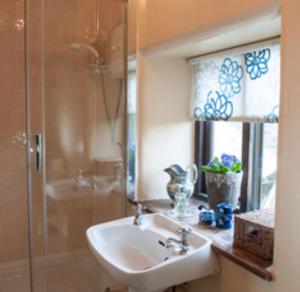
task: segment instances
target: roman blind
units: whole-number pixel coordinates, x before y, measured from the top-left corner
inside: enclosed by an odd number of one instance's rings
[[[192,67],[193,75],[192,114],[196,120],[212,120],[217,121],[221,120],[225,121],[229,120],[233,121],[252,122],[278,122],[279,118],[280,86],[280,50],[279,39],[274,39],[257,43],[206,55],[201,57],[194,58],[189,61]]]

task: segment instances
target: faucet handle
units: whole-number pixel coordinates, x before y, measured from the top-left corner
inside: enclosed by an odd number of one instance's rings
[[[138,226],[142,225],[143,218],[142,217],[142,212],[143,208],[142,204],[139,203],[138,205],[137,203],[136,214],[134,218],[134,225],[138,225]]]
[[[178,233],[181,235],[181,239],[182,243],[184,246],[188,246],[188,236],[191,232],[192,231],[191,228],[187,227],[183,227],[178,229]]]
[[[182,251],[185,255],[189,250],[189,243],[188,236],[192,231],[192,229],[188,227],[183,227],[178,229],[178,233],[181,235]]]
[[[187,235],[191,233],[192,231],[192,229],[188,227],[182,227],[180,228],[176,231],[180,234],[186,234]]]

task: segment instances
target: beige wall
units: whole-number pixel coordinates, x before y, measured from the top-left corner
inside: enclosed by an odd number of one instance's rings
[[[190,120],[190,106],[189,102],[190,94],[190,68],[184,60],[150,57],[144,56],[142,62],[142,71],[143,81],[140,89],[139,104],[138,108],[139,116],[137,124],[139,141],[138,145],[139,149],[138,171],[138,198],[141,199],[167,198],[165,187],[170,177],[162,171],[167,167],[175,163],[185,166],[192,162],[192,148],[193,126]]]
[[[162,180],[156,177],[163,164],[175,158],[173,149],[178,146],[172,143],[173,147],[172,151],[167,151],[163,137],[166,120],[176,123],[171,115],[169,104],[171,97],[170,91],[171,75],[165,74],[172,72],[171,68],[185,69],[179,60],[160,60],[147,54],[145,49],[158,45],[168,43],[198,32],[221,28],[225,24],[232,23],[278,10],[278,1],[197,1],[193,0],[185,1],[152,1],[140,0],[138,10],[138,66],[139,132],[139,186],[138,193],[142,198],[155,197],[160,188],[157,184],[162,184]],[[299,115],[299,98],[300,92],[298,85],[300,44],[298,35],[300,30],[300,26],[298,13],[300,4],[297,0],[281,0],[283,30],[282,31],[282,89],[280,131],[279,140],[279,166],[276,220],[275,264],[276,280],[271,283],[264,281],[228,260],[222,259],[221,287],[212,287],[218,279],[212,279],[210,284],[202,286],[203,280],[190,283],[188,291],[237,292],[241,291],[250,292],[296,292],[300,291],[299,273],[300,269],[300,237],[298,227],[300,220],[300,204],[298,176],[298,166],[300,162],[299,148],[300,144],[298,140],[300,130]],[[178,151],[180,156],[188,160],[185,151],[190,150],[190,144],[185,139],[181,139]],[[185,111],[187,107],[185,95],[188,91],[182,90],[176,97],[176,101]],[[168,131],[167,139],[176,137],[176,132]],[[179,72],[173,72],[177,82],[181,77]],[[157,168],[153,161],[158,156]],[[180,115],[184,119],[184,113]]]
[[[300,123],[299,114],[300,102],[299,98],[300,90],[299,86],[300,64],[299,51],[300,53],[300,42],[299,38],[300,22],[298,12],[300,8],[300,3],[296,0],[282,0],[282,16],[283,20],[282,31],[282,96],[281,117],[279,141],[279,167],[278,182],[275,245],[275,263],[278,276],[277,291],[300,291],[300,282],[299,278],[300,264],[300,234],[299,230],[300,214],[300,196],[299,173],[297,166],[300,162],[300,155],[299,151],[300,141]]]
[[[283,292],[287,291],[290,292],[296,292],[299,290],[276,290],[277,282],[271,282],[265,281],[230,261],[222,257],[221,262],[222,271],[221,274],[221,292],[276,292],[274,291]]]

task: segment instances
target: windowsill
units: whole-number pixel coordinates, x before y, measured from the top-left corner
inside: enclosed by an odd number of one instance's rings
[[[198,216],[191,218],[184,223],[188,224],[197,231],[210,238],[213,242],[211,249],[217,254],[225,257],[230,260],[263,279],[267,281],[271,281],[274,280],[274,276],[271,270],[272,268],[272,261],[266,260],[260,257],[246,251],[233,247],[233,229],[229,230],[222,230],[215,227],[211,227],[198,224]],[[170,203],[171,201],[167,199],[157,200],[153,200],[138,202],[128,197],[128,201],[132,204],[142,203],[146,212],[153,213],[165,213],[172,209]],[[198,211],[198,206],[201,204],[207,204],[207,203],[195,198],[191,198],[189,201],[189,206],[190,208]]]

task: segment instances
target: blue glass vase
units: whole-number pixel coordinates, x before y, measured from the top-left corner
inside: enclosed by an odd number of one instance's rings
[[[229,229],[232,227],[233,215],[233,209],[231,204],[229,203],[224,202],[217,205],[216,216],[216,225],[218,228],[225,229]]]

